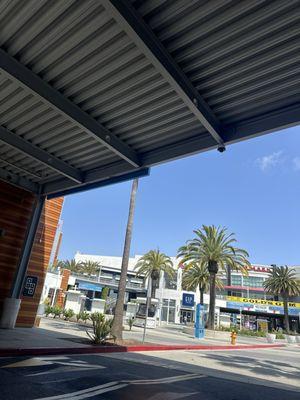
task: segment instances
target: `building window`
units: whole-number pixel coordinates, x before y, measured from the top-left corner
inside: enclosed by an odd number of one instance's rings
[[[264,297],[265,296],[261,293],[254,293],[250,292],[249,294],[249,298],[258,299],[260,299]]]
[[[243,297],[242,294],[242,292],[232,291],[231,296],[238,297]]]
[[[231,285],[234,286],[242,286],[242,277],[238,275],[232,275],[231,278]]]
[[[161,320],[167,322],[171,322],[175,323],[175,318],[176,304],[176,300],[170,299],[163,299],[162,303],[161,316]]]
[[[245,286],[253,288],[263,288],[264,277],[257,277],[249,276],[247,277],[243,277],[243,286]]]
[[[176,272],[173,277],[168,276],[170,275],[164,274],[164,288],[166,289],[170,289],[177,290],[177,272]]]

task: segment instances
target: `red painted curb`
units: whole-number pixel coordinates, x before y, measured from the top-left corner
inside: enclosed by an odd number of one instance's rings
[[[144,351],[153,351],[174,350],[227,350],[250,349],[264,348],[281,347],[285,347],[285,344],[275,344],[249,345],[245,345],[240,345],[184,345],[168,345],[136,346],[127,346],[127,352]]]
[[[285,347],[285,344],[272,344],[246,345],[240,344],[242,345],[215,345],[217,346],[209,345],[152,345],[122,346],[100,346],[64,348],[22,348],[0,349],[0,357],[30,356],[35,355],[35,356],[48,355],[77,354],[91,354],[104,353],[127,352],[152,351],[179,350],[206,350],[210,351],[225,350],[254,349],[264,348]]]

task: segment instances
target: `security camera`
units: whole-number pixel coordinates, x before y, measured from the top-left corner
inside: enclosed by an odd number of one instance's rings
[[[217,150],[221,153],[223,153],[226,149],[227,148],[223,145],[220,145]]]

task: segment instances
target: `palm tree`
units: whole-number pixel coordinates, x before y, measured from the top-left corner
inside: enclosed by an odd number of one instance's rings
[[[101,264],[99,262],[95,261],[89,261],[91,260],[82,263],[82,272],[87,274],[90,275],[95,275],[99,272],[101,268]]]
[[[202,228],[194,231],[196,236],[194,239],[187,241],[186,245],[182,246],[178,251],[178,256],[183,260],[180,262],[185,263],[191,261],[196,262],[207,267],[210,275],[209,281],[210,293],[210,298],[208,322],[207,325],[209,329],[214,329],[215,309],[216,285],[216,276],[219,270],[219,268],[225,271],[228,265],[232,270],[241,271],[244,275],[248,275],[247,266],[251,266],[247,258],[250,255],[244,250],[233,246],[236,241],[233,233],[228,234],[226,228],[216,227],[214,225],[210,226],[203,225]]]
[[[129,212],[126,231],[122,262],[120,279],[118,287],[118,295],[115,310],[114,319],[112,327],[112,334],[118,339],[122,339],[123,321],[123,316],[124,302],[126,286],[127,273],[129,260],[131,242],[132,234],[134,213],[136,197],[138,186],[138,179],[134,179],[132,185],[130,200]]]
[[[182,279],[182,286],[185,290],[192,291],[196,291],[197,288],[199,288],[200,294],[200,304],[204,305],[204,293],[208,290],[209,286],[209,281],[210,275],[207,266],[198,262],[192,262],[184,267]],[[222,281],[216,276],[216,288],[222,288],[223,286]]]
[[[55,262],[49,264],[48,267],[48,271],[50,272],[54,272],[58,270],[58,269],[61,265],[61,261],[55,260],[57,261],[53,261]]]
[[[173,268],[173,263],[170,257],[162,253],[158,250],[151,250],[139,259],[135,267],[138,271],[137,272],[137,276],[151,277],[151,298],[155,298],[155,291],[158,286],[160,274],[163,272],[170,277],[172,277],[175,275],[175,271]]]
[[[82,270],[82,262],[76,262],[75,258],[70,260],[67,260],[59,261],[57,265],[58,266],[64,269],[67,269],[71,271],[71,272],[80,273]]]
[[[282,266],[278,267],[274,264],[272,271],[269,276],[264,283],[264,287],[267,292],[277,296],[281,296],[283,300],[284,310],[284,322],[287,333],[289,333],[288,301],[290,296],[296,296],[300,294],[300,287],[296,277],[295,270],[286,266]]]

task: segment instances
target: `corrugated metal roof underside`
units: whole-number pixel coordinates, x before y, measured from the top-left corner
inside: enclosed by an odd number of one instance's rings
[[[47,0],[0,0],[0,46],[11,55],[63,94],[137,152],[147,163],[152,164],[152,155],[178,143],[202,137],[205,142],[211,137],[175,91],[104,8],[99,0],[78,1],[74,0],[55,1]],[[299,102],[300,54],[299,48],[300,22],[299,0],[241,1],[150,0],[133,2],[134,6],[204,98],[223,124],[231,124]],[[0,73],[0,123],[16,134],[82,172],[106,166],[120,161],[120,157],[104,146],[89,133],[63,113],[4,73]],[[45,165],[3,144],[0,148],[0,167],[35,182],[53,181],[60,176],[57,172]]]
[[[169,2],[156,0],[142,2],[138,9],[163,44],[205,99],[220,120],[227,125],[278,108],[282,108],[300,100],[299,80],[300,76],[300,50],[299,46],[300,26],[300,0],[281,1],[283,0],[251,1],[175,1]]]

